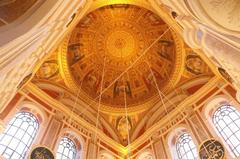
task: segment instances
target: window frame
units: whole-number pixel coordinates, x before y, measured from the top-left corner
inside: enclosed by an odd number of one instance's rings
[[[186,159],[185,156],[189,153],[191,153],[194,158],[197,157],[195,158],[199,158],[197,150],[197,146],[194,141],[193,138],[190,133],[186,132],[181,133],[178,137],[177,136],[176,142],[174,146],[175,146],[176,154],[178,159]],[[181,147],[183,147],[185,146],[183,145],[187,143],[183,143],[185,141],[183,140],[187,140],[183,137],[188,137],[188,140],[191,140],[187,142],[188,146],[191,149],[187,151],[186,151],[184,147],[184,151],[184,153],[183,155],[180,151]],[[191,141],[194,147],[191,147],[190,143]],[[196,151],[196,154],[193,152]],[[187,159],[189,159],[188,156]],[[182,140],[181,142],[179,141]]]
[[[235,133],[240,132],[240,128],[236,122],[234,121],[239,120],[240,120],[240,112],[238,108],[234,105],[229,103],[224,103],[226,104],[219,104],[217,108],[215,109],[211,115],[211,122],[215,131],[220,139],[224,142],[224,144],[229,151],[230,154],[235,157],[239,157],[240,155],[240,151],[238,152],[236,149],[238,146],[240,150],[240,137],[238,139]],[[225,124],[225,127],[220,130],[216,124],[217,121],[215,121],[213,120],[217,118],[213,118],[216,117],[216,113],[220,111],[223,107],[227,107],[234,111],[238,113],[238,118],[235,120],[230,117],[232,119],[231,123],[225,123],[227,121],[224,121]],[[229,128],[229,125],[231,124],[233,123],[237,126],[238,130],[235,132],[233,132],[230,128],[231,133],[232,133],[231,135],[225,134],[224,129]],[[232,142],[228,139],[232,136],[235,136],[238,140],[239,142],[237,146],[231,143],[230,145],[228,141]],[[222,133],[223,131],[226,136],[225,138]],[[237,151],[237,155],[235,152]]]
[[[22,110],[17,112],[10,118],[5,130],[1,133],[0,140],[0,144],[4,149],[1,153],[2,155],[3,156],[7,154],[6,151],[13,151],[9,154],[11,155],[6,155],[11,158],[14,154],[18,154],[19,156],[19,158],[24,159],[31,148],[39,132],[41,123],[40,123],[38,118],[34,113],[27,111]],[[2,142],[1,140],[7,140],[6,137],[9,138],[10,138],[10,140],[8,144],[1,143]],[[24,129],[23,124],[27,122],[33,122],[29,124]],[[21,152],[17,152],[17,150],[20,151],[18,148],[24,146],[24,148]],[[20,137],[15,135],[18,133],[19,133],[21,132],[24,134]],[[22,145],[20,146],[15,146],[15,148],[12,147],[15,141],[18,145]],[[33,127],[32,134],[29,134],[31,129],[29,128]],[[15,128],[15,132],[13,133],[13,131]],[[25,138],[24,140],[24,138],[25,136],[29,136]],[[26,143],[26,139],[27,138],[28,140]],[[31,121],[26,121],[29,119]],[[11,130],[12,132],[8,132]],[[18,122],[20,123],[15,123]]]
[[[78,149],[76,142],[70,137],[66,135],[64,136],[62,136],[59,141],[57,145],[56,152],[56,159],[62,159],[63,155],[64,156],[70,159],[76,159],[78,156],[78,152],[79,154]],[[69,158],[71,157],[65,155],[64,152],[65,147],[63,146],[64,147],[62,152],[59,152],[59,150],[61,143],[65,138],[66,140],[70,141],[71,145],[72,143],[75,149],[75,155],[73,158]],[[58,156],[60,153],[60,158],[58,158]]]
[[[231,96],[225,94],[221,94],[219,95],[215,95],[206,100],[203,108],[200,113],[203,118],[203,121],[210,133],[212,137],[213,137],[219,141],[221,142],[225,149],[226,157],[228,158],[232,158],[236,157],[231,153],[231,150],[227,144],[218,132],[215,127],[212,121],[212,116],[215,111],[222,105],[225,104],[229,104],[233,106],[240,112],[240,105],[238,101],[237,103],[237,100]]]

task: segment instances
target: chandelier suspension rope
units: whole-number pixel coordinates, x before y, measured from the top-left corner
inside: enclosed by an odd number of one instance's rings
[[[178,107],[177,106],[176,104],[171,101],[171,99],[170,99],[165,95],[162,93],[168,101],[170,104],[171,102],[171,105],[175,106],[177,112],[178,111],[180,113],[184,114],[184,111]],[[170,78],[169,74],[165,71],[169,80],[170,80],[171,86],[173,90],[176,94],[179,98],[179,93],[174,86],[174,85],[170,79]],[[191,122],[194,128],[204,134],[205,133],[207,133],[202,130],[203,129],[198,129],[198,128],[194,122]],[[204,144],[203,146],[207,153],[209,153],[207,150],[206,146]],[[209,144],[214,144],[214,146],[217,146],[214,141],[210,141],[212,142]],[[184,93],[184,90],[180,87],[182,93]],[[208,119],[203,120],[206,122],[207,120]]]
[[[95,128],[94,142],[96,142],[97,136],[97,130],[99,121],[99,117],[100,109],[101,105],[102,93],[101,93],[103,89],[103,84],[105,73],[106,58],[106,57],[105,55],[103,64],[102,77],[100,87],[100,93],[99,91],[100,94],[98,102],[97,115],[96,123]]]
[[[124,99],[125,113],[126,120],[127,130],[128,143],[127,147],[128,145],[128,156],[130,156],[131,151],[130,144],[131,140],[130,142],[130,137],[129,130],[130,132],[129,126],[128,113],[127,106],[127,102],[126,89],[126,85],[124,88]]]
[[[105,67],[106,55],[104,58],[104,62],[102,76],[100,92],[98,96],[94,99],[94,102],[97,98],[99,99],[98,102],[97,119],[95,129],[95,134],[94,141],[96,141],[97,135],[97,131],[99,119],[99,115],[100,111],[101,103],[102,94],[107,90],[118,80],[132,68],[139,60],[140,59],[151,49],[151,47],[157,43],[170,29],[170,27],[167,27],[169,28],[165,30],[152,44],[147,47],[139,57],[129,66],[117,77],[108,85],[109,86],[103,89],[103,83],[105,71]],[[129,126],[128,116],[127,102],[126,89],[126,85],[124,88],[124,101],[125,115],[126,119],[127,129],[128,135],[127,133],[128,139],[128,155],[130,156],[131,151],[130,144],[131,143],[130,138]],[[88,104],[91,105],[92,103]],[[86,110],[85,108],[84,112]],[[83,112],[84,111],[80,112],[83,113]],[[129,76],[128,77],[129,79]]]
[[[97,97],[93,99],[93,102],[92,100],[90,104],[89,102],[89,106],[93,106],[91,105],[94,104],[94,103],[99,97],[101,95],[106,91],[118,80],[127,72],[143,57],[151,48],[154,45],[169,31],[170,31],[171,27],[170,25],[157,39],[153,41],[151,45],[148,46],[136,60],[129,66],[119,75],[107,86],[109,87],[104,88]],[[85,109],[81,111],[79,115],[83,114],[87,109],[86,107]]]
[[[168,116],[169,114],[169,113],[167,109],[164,101],[162,97],[163,96],[165,96],[165,99],[167,99],[170,104],[171,102],[171,106],[173,104],[175,107],[178,112],[179,110],[179,113],[184,114],[184,112],[182,110],[178,109],[178,108],[172,101],[167,98],[167,95],[166,97],[162,92],[161,90],[160,92],[160,90],[157,83],[156,78],[151,68],[149,63],[147,62],[148,65],[151,73],[153,77],[153,79],[157,89],[159,95],[162,103],[167,114]],[[168,122],[170,122],[170,119],[167,115]],[[205,145],[204,148],[206,149]],[[175,90],[174,87],[173,89]],[[193,125],[195,125],[194,123]]]
[[[163,33],[150,45],[143,51],[139,57],[137,57],[135,61],[129,66],[114,80],[104,89],[103,90],[100,95],[95,98],[95,99],[97,98],[108,89],[118,80],[127,72],[143,57],[152,47],[154,45],[170,30],[170,27],[167,27],[169,28],[165,30],[164,33]]]
[[[103,83],[105,71],[105,65],[106,55],[104,58],[104,65],[102,75],[101,86],[99,95],[89,104],[91,106],[98,98],[98,104],[97,117],[95,129],[95,134],[94,141],[96,140],[97,136],[97,131],[99,120],[99,115],[100,111],[102,94],[107,90],[118,80],[132,68],[149,50],[169,31],[171,30],[171,26],[169,26],[163,33],[146,48],[139,57],[119,75],[105,88],[103,88]],[[156,78],[151,68],[150,67],[149,63],[147,63],[151,71],[152,77],[153,75],[154,82],[156,86],[160,99],[164,106],[164,108],[168,116],[169,113],[167,109],[163,98],[166,97],[160,90],[157,84]],[[81,82],[81,86],[79,87],[77,95],[73,108],[71,112],[70,121],[72,120],[73,112],[76,106],[77,100],[80,94],[80,90],[83,82]],[[124,88],[125,90],[124,89],[125,114],[126,118],[127,120],[128,118],[128,113],[126,95],[126,88]],[[130,138],[128,124],[128,120],[126,121],[128,132],[128,145],[130,145]],[[81,115],[87,110],[87,107],[86,107],[78,114]],[[170,101],[169,99],[170,103],[174,104]],[[171,81],[170,81],[171,83],[173,82]],[[130,151],[129,152],[130,154]]]
[[[157,83],[156,77],[155,76],[148,61],[147,60],[147,64],[151,73],[151,75],[153,79],[153,81],[157,90],[159,96],[162,104],[163,104],[164,109],[167,115],[169,115],[169,113],[166,106],[161,92]],[[168,119],[169,121],[170,123],[170,118]]]
[[[70,113],[69,122],[68,121],[69,127],[68,125],[69,129],[73,118],[73,114],[77,104],[77,101],[79,97],[81,90],[81,86],[82,88],[83,81],[81,81],[81,83],[79,87],[78,88],[77,95],[74,102],[73,106]]]
[[[74,110],[76,107],[78,98],[80,94],[81,89],[83,81],[82,81],[79,87],[78,88],[77,95],[74,101],[74,103],[70,113],[69,120],[65,122],[68,124],[67,127],[68,128],[72,127],[71,126],[71,122],[73,121],[73,116]],[[44,149],[39,152],[42,153],[43,153]]]

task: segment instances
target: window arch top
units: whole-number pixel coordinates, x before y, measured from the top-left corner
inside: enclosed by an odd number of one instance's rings
[[[77,149],[75,143],[71,139],[67,137],[63,137],[60,142],[58,146],[57,153],[57,154],[56,158],[59,159],[75,159],[77,155]]]
[[[224,140],[227,144],[230,149],[231,149],[231,153],[236,157],[240,156],[240,113],[235,107],[228,104],[227,105],[223,105],[216,110],[213,115],[212,118],[213,123],[216,129],[220,135]]]
[[[24,159],[26,155],[27,152],[32,144],[33,141],[36,135],[39,128],[39,123],[37,119],[32,113],[23,111],[16,114],[11,120],[7,126],[6,130],[0,135],[0,154],[7,159],[13,159],[17,158],[20,159]]]
[[[176,150],[178,158],[179,159],[194,159],[198,158],[197,148],[196,147],[191,136],[187,133],[183,133],[182,135],[178,137],[176,144]]]

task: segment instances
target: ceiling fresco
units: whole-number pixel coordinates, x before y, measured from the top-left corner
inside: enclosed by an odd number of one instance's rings
[[[66,84],[76,91],[80,88],[84,95],[92,99],[98,99],[101,89],[104,91],[101,97],[101,103],[109,106],[123,108],[125,104],[124,92],[126,92],[126,99],[128,107],[142,104],[157,96],[157,87],[162,91],[166,93],[172,83],[176,83],[180,75],[181,57],[182,53],[180,43],[178,37],[171,31],[166,31],[168,27],[161,18],[150,11],[133,5],[111,5],[95,10],[83,18],[72,32],[68,39],[66,47],[62,49],[62,63],[68,63],[63,69]],[[148,50],[148,47],[165,32],[166,32],[158,42]],[[155,77],[157,82],[157,86],[154,81]],[[101,83],[103,83],[103,88],[101,88]]]
[[[131,139],[135,139],[143,134],[147,129],[166,115],[166,111],[171,112],[180,101],[175,101],[174,105],[169,105],[164,109],[161,105],[162,101],[158,91],[171,98],[178,96],[182,101],[193,94],[203,86],[214,75],[205,60],[200,57],[199,54],[187,46],[178,35],[171,29],[168,30],[169,26],[158,16],[149,10],[133,5],[110,5],[94,10],[81,19],[73,30],[53,53],[46,59],[43,62],[37,71],[32,81],[35,84],[51,97],[67,106],[71,110],[89,123],[95,126],[95,121],[96,114],[93,113],[99,108],[101,122],[99,124],[99,128],[106,134],[123,145],[127,145],[129,134]],[[103,120],[111,126],[112,132],[115,132],[115,137],[106,126],[103,126]],[[156,117],[148,121],[147,117],[153,116],[154,112]],[[156,107],[159,107],[157,112],[154,111]],[[100,100],[100,92],[102,92]]]

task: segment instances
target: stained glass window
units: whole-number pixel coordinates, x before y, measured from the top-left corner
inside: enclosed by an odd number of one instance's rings
[[[60,142],[58,147],[57,154],[56,158],[59,159],[75,159],[76,157],[77,151],[76,146],[73,141],[69,138],[67,137],[63,137]]]
[[[229,105],[225,105],[220,107],[215,111],[215,112],[212,119],[213,119],[213,123],[221,136],[225,141],[231,150],[233,154],[237,157],[240,156],[240,113],[233,106]]]
[[[0,153],[4,158],[9,159],[24,159],[26,155],[26,153],[29,149],[36,135],[39,128],[39,123],[36,117],[32,114],[28,112],[20,112],[15,115],[15,116],[9,123],[5,131],[0,136]]]
[[[197,159],[198,157],[197,150],[195,145],[191,137],[188,133],[185,133],[181,135],[178,139],[176,145],[177,154],[179,159]]]

